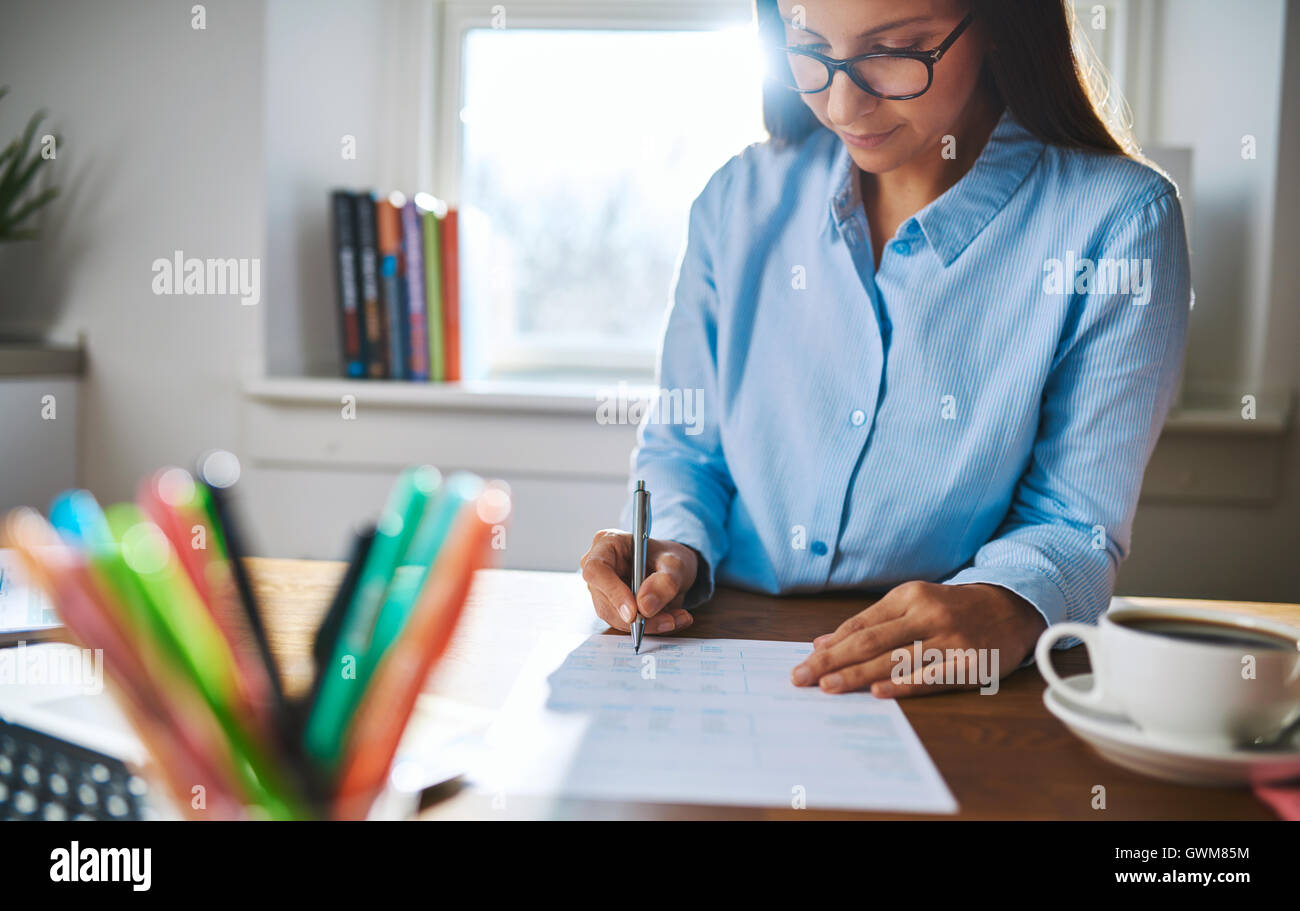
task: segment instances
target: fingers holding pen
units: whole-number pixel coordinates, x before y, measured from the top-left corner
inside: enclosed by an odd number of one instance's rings
[[[693,616],[683,608],[685,595],[694,583],[699,565],[697,554],[692,548],[674,541],[650,539],[647,550],[647,574],[635,594],[627,582],[631,578],[633,535],[616,529],[605,529],[596,534],[588,551],[580,561],[582,576],[589,590],[597,616],[614,628],[627,633],[638,615],[646,619],[645,633],[661,635],[682,631],[693,623]]]
[[[640,614],[646,618],[646,630],[655,634],[665,634],[682,630],[692,624],[694,618],[683,607],[685,595],[693,583],[696,570],[692,553],[681,545],[670,542],[652,541],[649,556],[650,570],[637,593],[637,606]]]
[[[589,589],[597,615],[608,624],[623,631],[628,631],[636,615],[636,599],[624,579],[630,565],[631,535],[615,530],[604,530],[597,533],[589,550],[580,561],[582,576]]]

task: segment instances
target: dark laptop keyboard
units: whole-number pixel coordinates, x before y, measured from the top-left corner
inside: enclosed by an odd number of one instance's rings
[[[145,818],[146,785],[144,781],[130,772],[120,760],[34,730],[0,721],[0,820],[108,820]]]

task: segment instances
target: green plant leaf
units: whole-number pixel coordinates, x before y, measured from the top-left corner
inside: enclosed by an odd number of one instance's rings
[[[0,178],[0,195],[4,195],[16,180],[20,169],[26,162],[28,151],[40,123],[44,118],[44,111],[37,111],[29,121],[21,137],[15,141],[15,154],[4,173]],[[35,161],[44,161],[37,155]]]
[[[13,195],[16,198],[22,195],[28,188],[38,169],[48,161],[36,154],[16,176],[14,184]]]
[[[3,222],[3,228],[13,230],[26,218],[58,195],[59,188],[51,187],[42,191],[33,197],[11,214],[5,216]]]
[[[33,141],[45,116],[45,111],[37,111],[29,120],[22,134],[7,144],[0,152],[0,241],[26,240],[36,236],[36,229],[23,227],[22,223],[58,194],[58,187],[47,187],[24,201],[23,197],[27,196],[40,169],[47,161],[38,150],[29,155]],[[9,88],[4,86],[0,88],[0,100],[8,94]]]
[[[22,135],[8,144],[0,155],[0,240],[6,241],[28,239],[35,236],[35,230],[20,228],[22,222],[57,195],[57,188],[46,188],[24,202],[20,200],[29,190],[39,170],[47,161],[36,151],[28,161],[28,151],[45,115],[43,111],[38,111],[30,119]]]

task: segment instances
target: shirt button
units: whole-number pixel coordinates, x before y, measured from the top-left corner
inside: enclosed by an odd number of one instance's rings
[[[821,556],[826,555],[828,551],[828,546],[822,541],[818,540],[811,543],[811,553],[817,556]]]
[[[910,255],[912,249],[911,244],[905,241],[899,240],[893,242],[891,246],[892,250],[898,254],[904,256]]]
[[[851,421],[854,426],[862,426],[866,420],[866,416],[863,410],[858,409],[852,412],[850,418]]]

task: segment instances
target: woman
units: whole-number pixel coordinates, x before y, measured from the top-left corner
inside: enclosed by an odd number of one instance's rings
[[[1190,295],[1187,249],[1176,188],[1133,155],[1132,143],[1098,114],[1072,56],[1066,3],[1004,0],[758,0],[759,31],[774,45],[783,96],[764,98],[770,141],[752,146],[720,168],[694,203],[658,364],[660,386],[701,396],[704,418],[688,427],[653,409],[640,428],[631,477],[646,480],[654,510],[649,575],[634,597],[629,588],[631,537],[621,530],[599,531],[581,564],[599,617],[625,631],[639,611],[650,634],[680,632],[717,582],[772,593],[852,588],[887,592],[868,608],[820,638],[791,680],[835,693],[866,688],[882,698],[938,690],[953,677],[891,674],[894,649],[989,650],[1004,675],[1023,663],[1047,623],[1096,619],[1109,603],[1117,567],[1126,556],[1142,474],[1174,395],[1184,350]]]

